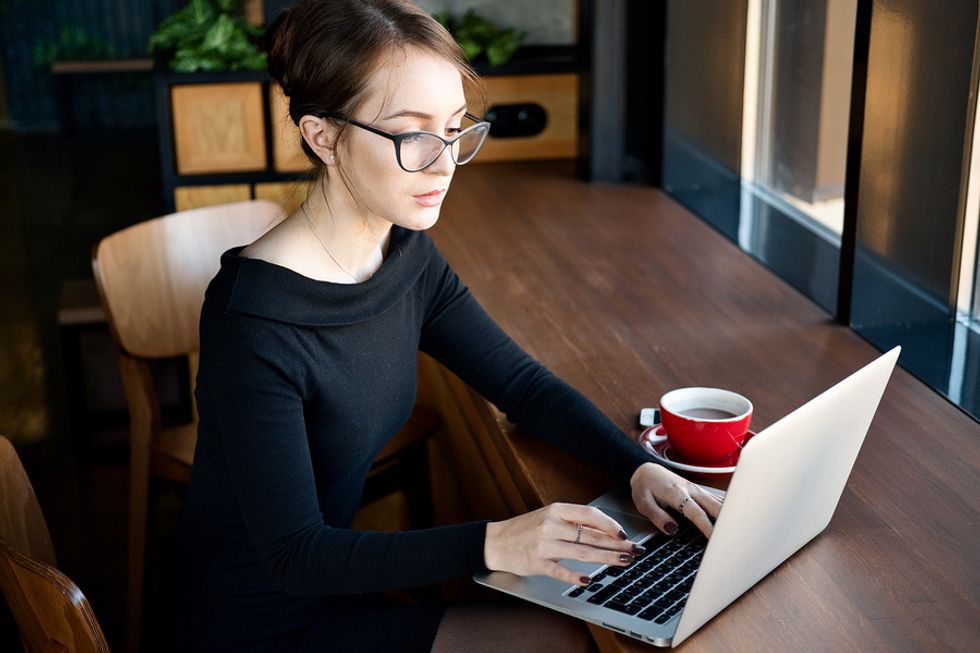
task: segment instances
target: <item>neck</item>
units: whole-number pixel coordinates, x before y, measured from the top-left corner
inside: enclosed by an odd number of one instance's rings
[[[336,268],[346,277],[356,282],[361,282],[371,277],[382,265],[390,238],[391,222],[382,219],[366,217],[357,206],[346,187],[341,184],[328,184],[323,180],[314,185],[300,211],[305,214],[304,219],[308,220],[315,246],[323,251],[327,264]]]

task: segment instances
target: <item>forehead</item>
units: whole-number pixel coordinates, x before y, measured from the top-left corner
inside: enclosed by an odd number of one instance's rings
[[[368,83],[368,94],[361,111],[362,115],[374,117],[404,110],[419,111],[438,117],[452,115],[465,101],[461,75],[455,65],[443,58],[418,48],[407,48],[393,52],[386,56],[378,70],[373,74]]]

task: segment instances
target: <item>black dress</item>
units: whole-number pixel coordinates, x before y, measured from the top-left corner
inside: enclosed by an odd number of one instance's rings
[[[201,319],[201,351],[196,393],[200,422],[195,460],[171,572],[163,580],[171,609],[166,633],[181,635],[168,648],[184,651],[290,651],[369,650],[396,642],[399,650],[429,651],[443,611],[442,605],[390,606],[377,592],[433,583],[482,570],[486,521],[396,533],[359,532],[350,528],[372,460],[412,411],[416,394],[416,353],[428,352],[504,411],[523,430],[568,449],[624,481],[648,457],[586,399],[526,354],[489,318],[447,264],[427,234],[393,227],[388,257],[370,280],[352,285],[316,281],[275,264],[239,256],[240,247],[223,254],[220,271],[208,286]]]

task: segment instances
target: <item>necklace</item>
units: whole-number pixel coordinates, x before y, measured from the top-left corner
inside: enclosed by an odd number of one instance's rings
[[[356,276],[348,271],[331,252],[320,236],[313,223],[306,209],[306,204],[305,201],[301,204],[301,209],[311,230],[316,238],[330,258],[344,273],[350,277],[357,283],[362,282]]]

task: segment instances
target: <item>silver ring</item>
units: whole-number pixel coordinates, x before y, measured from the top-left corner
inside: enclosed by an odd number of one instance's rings
[[[582,522],[577,525],[577,533],[575,541],[576,544],[580,544],[583,526]]]
[[[688,496],[679,504],[677,509],[679,513],[683,513],[683,511],[687,503],[691,500],[692,496]]]

